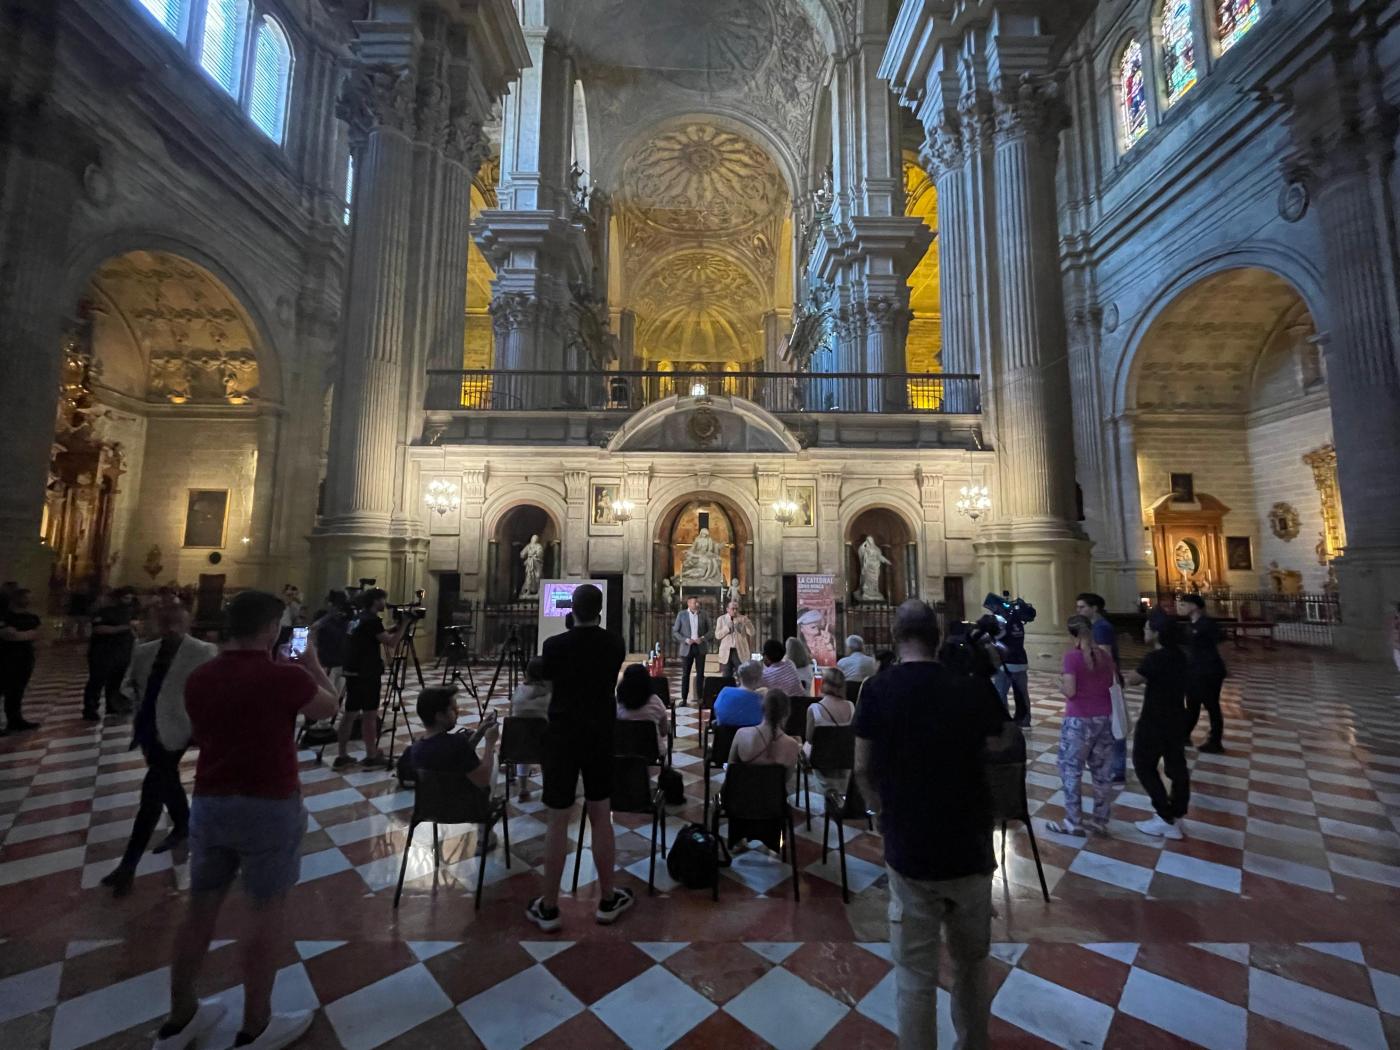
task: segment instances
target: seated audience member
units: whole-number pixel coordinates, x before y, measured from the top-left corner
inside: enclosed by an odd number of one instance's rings
[[[493,715],[487,715],[482,736],[485,743],[484,756],[477,756],[475,734],[454,732],[459,715],[455,686],[426,686],[419,694],[416,710],[426,733],[405,752],[405,764],[413,770],[467,773],[472,784],[489,794],[495,763],[495,752],[500,730]]]
[[[786,651],[783,643],[775,639],[770,639],[764,643],[762,650],[763,665],[762,678],[762,686],[766,689],[775,689],[791,696],[802,692],[800,677],[795,667],[786,657]]]
[[[894,666],[897,661],[897,654],[892,650],[887,649],[878,651],[875,656],[876,668],[875,674],[878,674]]]
[[[788,771],[789,791],[792,790],[795,772],[801,749],[801,742],[783,731],[791,709],[790,699],[786,693],[775,688],[765,694],[763,702],[763,721],[760,725],[742,728],[736,733],[728,761],[749,764],[776,764],[784,766]]]
[[[762,683],[763,671],[762,665],[754,661],[747,661],[739,667],[739,685],[722,688],[714,701],[713,716],[716,724],[741,727],[758,725],[762,720],[762,697],[758,691]]]
[[[803,745],[803,752],[810,758],[812,747],[811,741],[815,728],[823,726],[833,726],[838,727],[851,725],[855,716],[855,704],[846,699],[846,678],[838,667],[825,669],[822,685],[822,697],[807,707],[806,728],[806,741]],[[850,770],[826,770],[827,775],[817,774],[822,795],[829,788],[844,795],[849,784]]]
[[[632,664],[625,669],[617,688],[617,719],[651,721],[656,725],[659,753],[665,754],[666,741],[671,731],[669,712],[660,697],[656,695],[652,677],[643,664]]]
[[[527,662],[524,679],[511,696],[509,714],[513,718],[547,718],[549,704],[552,694],[551,684],[543,678],[544,664],[541,657],[535,656]],[[522,802],[530,801],[532,796],[527,782],[532,768],[527,764],[517,763],[516,774],[520,781],[518,800]]]
[[[836,665],[848,682],[861,682],[875,674],[878,669],[877,661],[864,651],[864,642],[860,635],[851,635],[846,638],[847,655],[839,660]]]
[[[811,696],[816,669],[814,662],[806,645],[796,636],[787,638],[785,645],[785,655],[787,660],[796,670],[801,687],[801,694],[807,696]]]

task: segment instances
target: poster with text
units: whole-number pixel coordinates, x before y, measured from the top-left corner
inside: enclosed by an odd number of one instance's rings
[[[835,576],[830,574],[798,575],[796,581],[797,625],[798,634],[818,666],[827,667],[834,666],[838,660],[835,640],[836,622],[836,599]]]

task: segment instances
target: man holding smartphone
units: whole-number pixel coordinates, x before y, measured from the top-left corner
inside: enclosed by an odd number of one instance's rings
[[[496,746],[500,731],[495,710],[488,712],[476,733],[454,732],[459,716],[456,685],[423,687],[418,697],[416,711],[426,733],[405,752],[405,764],[409,769],[466,773],[471,783],[485,792],[490,793],[496,763]],[[475,747],[479,738],[485,742],[484,753],[479,758]]]

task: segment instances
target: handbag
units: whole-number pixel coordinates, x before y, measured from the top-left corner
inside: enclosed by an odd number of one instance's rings
[[[1110,688],[1111,710],[1111,731],[1115,740],[1125,740],[1128,732],[1129,719],[1125,696],[1121,684],[1115,681]]]

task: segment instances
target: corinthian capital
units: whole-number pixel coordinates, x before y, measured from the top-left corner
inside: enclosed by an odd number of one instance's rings
[[[964,149],[969,153],[976,153],[991,143],[995,126],[994,106],[991,99],[984,90],[969,90],[960,96],[957,105],[958,119],[961,131]]]
[[[863,306],[865,315],[871,325],[882,328],[892,326],[897,327],[908,322],[913,314],[906,305],[890,297],[880,296],[864,301]]]
[[[488,307],[493,319],[493,327],[498,336],[534,323],[539,318],[543,305],[536,297],[524,292],[508,292],[497,295]]]
[[[491,144],[481,122],[473,120],[462,110],[453,115],[449,124],[444,152],[448,159],[461,165],[474,176],[481,166],[491,155]]]
[[[947,174],[958,170],[963,166],[965,159],[963,141],[960,129],[952,124],[944,124],[929,135],[920,153],[920,161],[930,173],[935,182]]]
[[[1030,73],[1024,73],[1011,81],[1001,81],[994,94],[996,136],[1001,139],[1027,136],[1054,142],[1060,131],[1069,125],[1069,112],[1061,97],[1058,84],[1050,78]]]
[[[352,143],[359,144],[375,129],[386,128],[409,135],[413,135],[416,87],[413,72],[409,69],[383,65],[356,64],[347,74],[337,101],[337,115],[349,125]]]

